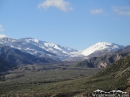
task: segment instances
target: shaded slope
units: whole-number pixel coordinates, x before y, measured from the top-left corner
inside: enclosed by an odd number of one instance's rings
[[[6,60],[2,57],[0,55],[0,72],[3,72],[9,70],[13,68],[16,68],[16,66],[12,64],[10,64],[12,63]]]
[[[0,56],[1,56],[5,59],[9,61],[10,61],[10,63],[19,65],[20,64],[28,64],[41,63],[45,63],[56,62],[56,61],[50,58],[38,58],[28,53],[25,53],[17,49],[14,49],[7,46],[3,46],[2,48],[1,46],[1,52]]]

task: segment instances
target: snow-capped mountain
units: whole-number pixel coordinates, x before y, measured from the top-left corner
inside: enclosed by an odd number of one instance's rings
[[[85,56],[90,56],[91,54],[91,57],[97,57],[109,52],[113,52],[119,50],[117,49],[121,49],[125,47],[124,46],[115,44],[114,43],[104,42],[99,42],[86,49],[80,52],[82,54]]]
[[[0,35],[0,45],[3,45],[11,47],[17,49],[21,50],[21,51],[29,53],[38,57],[47,57],[56,59],[61,60],[67,60],[72,59],[70,60],[76,59],[76,60],[80,59],[84,59],[92,57],[96,57],[100,56],[109,52],[113,52],[119,49],[122,49],[123,47],[123,46],[112,43],[104,42],[99,42],[84,50],[80,51],[67,47],[66,47],[52,43],[47,42],[39,40],[32,38],[28,38],[16,39],[10,38],[4,35]]]
[[[61,60],[70,56],[71,56],[72,51],[73,52],[77,52],[77,50],[62,46],[56,44],[43,41],[38,40],[33,38],[29,38],[15,39],[7,37],[1,37],[0,40],[0,44],[3,45],[9,46],[13,48],[18,49],[24,52],[26,52],[39,57],[51,57],[56,59],[60,59]]]

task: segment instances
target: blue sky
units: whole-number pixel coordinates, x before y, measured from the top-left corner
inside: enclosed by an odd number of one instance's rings
[[[101,41],[110,42],[126,46],[126,45],[130,45],[130,0],[0,0],[0,34],[3,34],[9,37],[11,37],[17,39],[21,38],[30,37],[49,42],[52,42],[60,45],[69,47],[74,48],[78,50],[82,50],[96,43]]]

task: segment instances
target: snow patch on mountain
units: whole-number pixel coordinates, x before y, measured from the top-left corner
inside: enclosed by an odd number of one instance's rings
[[[112,43],[106,42],[99,42],[97,43],[82,51],[80,53],[86,56],[87,56],[95,52],[104,50],[108,50],[110,52],[115,51],[119,49],[122,49],[123,47],[123,46]]]

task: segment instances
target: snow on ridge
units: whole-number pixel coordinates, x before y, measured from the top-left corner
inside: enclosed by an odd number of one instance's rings
[[[34,39],[34,42],[38,43],[39,41],[40,40]]]
[[[55,54],[57,55],[55,56],[58,56],[60,58],[64,58],[66,56],[71,56],[71,52],[73,52],[77,51],[77,50],[67,47],[62,46],[54,43],[43,41],[32,38],[23,38],[18,40],[21,42],[24,42],[24,46],[26,43],[32,44],[31,45],[31,46],[25,48],[27,52],[29,52],[30,54],[30,51],[32,55],[33,53],[36,54],[35,52],[31,52],[33,50],[31,50],[33,46],[32,45],[36,45],[34,47],[33,49],[37,51],[37,53],[41,53],[42,54],[42,52],[38,51],[35,47],[38,47],[39,49],[43,49],[43,51],[45,51]],[[27,48],[29,49],[26,49]],[[44,54],[44,52],[43,53]]]

